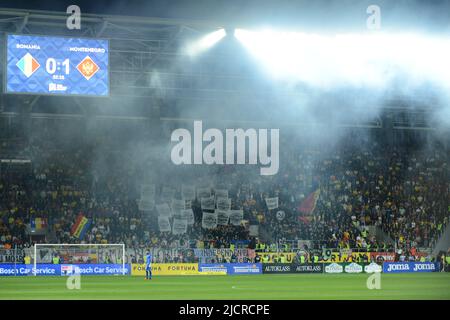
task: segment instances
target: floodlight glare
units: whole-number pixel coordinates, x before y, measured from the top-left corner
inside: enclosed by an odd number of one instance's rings
[[[448,59],[450,55],[450,39],[414,34],[341,34],[333,36],[293,32],[280,32],[271,30],[255,31],[236,29],[234,35],[269,72],[273,76],[277,78],[302,81],[317,86],[334,86],[343,84],[381,86],[385,85],[389,80],[397,78],[401,75],[406,75],[408,80],[416,83],[430,81],[446,86],[450,86],[450,63]]]
[[[187,54],[191,56],[194,56],[210,48],[218,42],[224,37],[226,36],[226,32],[224,28],[222,28],[218,30],[213,32],[206,35],[194,42],[188,45],[186,49]]]

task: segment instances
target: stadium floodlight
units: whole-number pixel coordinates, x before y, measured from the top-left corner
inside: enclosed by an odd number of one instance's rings
[[[381,33],[324,35],[309,33],[276,31],[268,29],[259,31],[236,29],[234,35],[269,72],[273,76],[279,79],[298,80],[317,86],[326,87],[344,85],[359,85],[384,86],[391,80],[398,79],[404,75],[410,84],[415,84],[423,82],[432,82],[445,87],[450,87],[450,63],[448,59],[450,55],[450,39],[431,35],[408,33],[387,34]]]
[[[72,265],[81,264],[84,262],[84,258],[93,257],[98,264],[104,264],[113,262],[113,264],[118,264],[117,262],[119,258],[121,259],[122,269],[122,274],[126,275],[125,262],[125,244],[34,244],[34,268],[32,274],[36,276],[37,274],[37,263],[52,263],[52,259],[54,254],[65,257],[64,264]]]
[[[195,56],[204,51],[212,47],[213,46],[223,38],[226,36],[226,32],[224,28],[220,29],[210,33],[191,43],[186,47],[186,51],[188,55],[193,56]]]

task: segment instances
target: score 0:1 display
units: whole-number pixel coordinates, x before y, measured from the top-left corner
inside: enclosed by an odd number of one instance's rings
[[[56,62],[56,59],[52,58],[48,58],[46,62],[46,71],[50,74],[54,74],[59,68],[60,62]],[[69,59],[65,59],[62,63],[62,64],[65,68],[65,74],[69,75],[69,68],[70,62],[69,64]]]

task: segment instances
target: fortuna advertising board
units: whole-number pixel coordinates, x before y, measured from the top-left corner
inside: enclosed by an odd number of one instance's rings
[[[198,263],[152,263],[151,267],[152,271],[152,275],[156,276],[161,275],[199,275],[198,268]],[[146,264],[132,264],[131,275],[136,276],[134,275],[141,276],[145,276],[145,272]]]

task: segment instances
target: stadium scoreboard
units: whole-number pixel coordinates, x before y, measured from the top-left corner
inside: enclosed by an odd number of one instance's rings
[[[57,95],[109,96],[109,40],[49,36],[19,35],[8,34],[6,41],[6,51],[5,93],[21,93]]]

